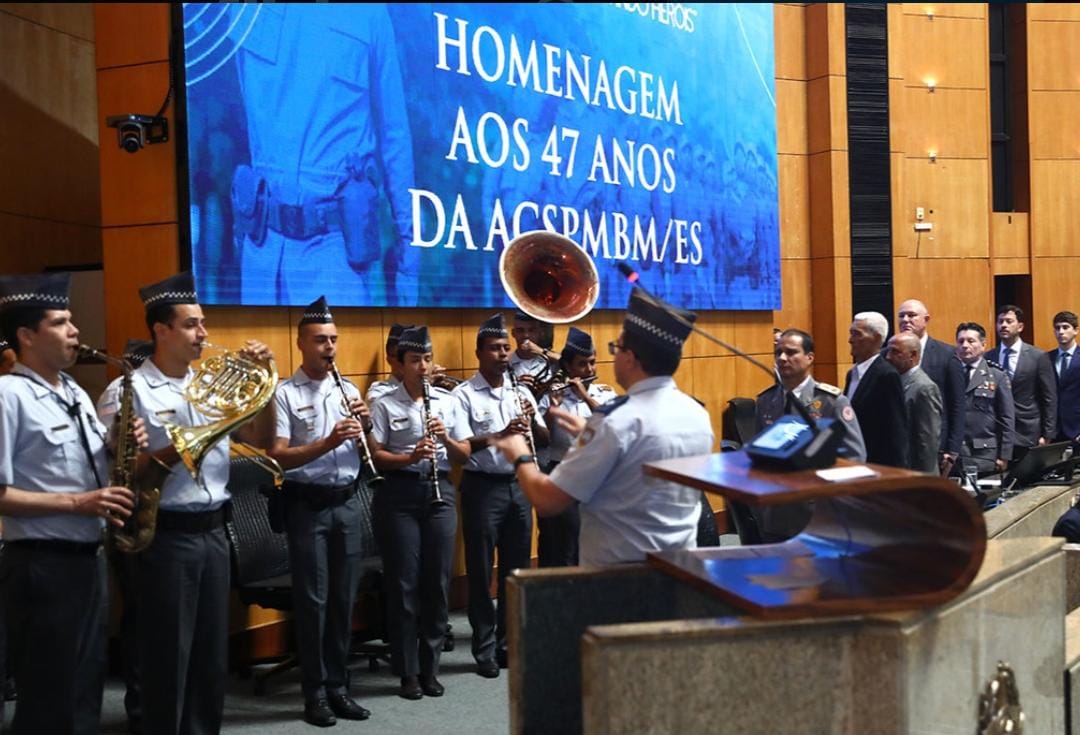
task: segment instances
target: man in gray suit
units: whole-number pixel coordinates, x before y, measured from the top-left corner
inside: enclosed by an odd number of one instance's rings
[[[1053,364],[1047,354],[1022,340],[1021,334],[1024,329],[1024,311],[1019,307],[1009,304],[998,307],[996,325],[1000,345],[987,357],[999,365],[1010,379],[1015,409],[1015,439],[1012,460],[1016,461],[1031,447],[1052,442],[1057,432],[1057,383]]]
[[[918,337],[910,332],[903,332],[892,337],[887,346],[886,359],[899,371],[909,418],[909,465],[911,469],[935,475],[939,473],[938,443],[941,432],[943,406],[940,389],[920,367],[921,343]]]

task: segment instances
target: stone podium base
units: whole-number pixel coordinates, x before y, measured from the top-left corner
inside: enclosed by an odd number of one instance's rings
[[[515,732],[561,731],[593,733],[772,733],[917,734],[976,733],[979,695],[1002,659],[1012,665],[1025,717],[1024,733],[1065,733],[1064,660],[1065,571],[1060,539],[1028,538],[989,542],[982,569],[968,591],[943,606],[914,612],[768,622],[738,616],[688,619],[709,602],[665,583],[644,567],[621,567],[616,587],[633,590],[637,574],[647,599],[617,594],[617,609],[606,609],[603,595],[591,595],[589,577],[606,573],[598,570],[567,570],[554,577],[544,572],[518,572],[511,607],[511,722]],[[546,682],[549,709],[542,709],[528,686]],[[580,644],[580,679],[566,671]],[[561,663],[552,670],[546,650]],[[638,605],[648,614],[636,618]]]

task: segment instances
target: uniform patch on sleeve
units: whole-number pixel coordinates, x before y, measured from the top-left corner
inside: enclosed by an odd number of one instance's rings
[[[843,420],[849,422],[854,421],[856,417],[855,413],[849,404],[842,409],[841,416]]]

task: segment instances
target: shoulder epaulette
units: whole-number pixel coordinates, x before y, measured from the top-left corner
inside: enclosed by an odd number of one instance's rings
[[[1001,365],[994,361],[987,359],[986,361],[988,366],[990,367],[1004,372],[1004,368]]]
[[[819,382],[815,382],[815,388],[820,389],[825,392],[834,396],[838,396],[842,394],[842,390],[837,387],[830,384]]]
[[[600,405],[596,410],[596,412],[605,415],[609,414],[622,405],[629,399],[629,395],[624,395],[615,398]]]

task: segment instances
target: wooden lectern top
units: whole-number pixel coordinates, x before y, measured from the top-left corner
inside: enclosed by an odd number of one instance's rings
[[[959,485],[943,478],[880,465],[864,465],[875,472],[873,477],[835,482],[824,480],[813,470],[786,472],[753,468],[744,451],[660,461],[644,465],[645,474],[692,487],[755,507],[814,501],[812,515],[806,528],[793,539],[777,544],[649,553],[648,563],[716,595],[755,616],[775,619],[907,610],[945,603],[966,589],[977,573],[986,550],[986,526],[980,509]],[[854,463],[840,461],[837,467],[857,467]]]

